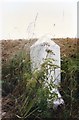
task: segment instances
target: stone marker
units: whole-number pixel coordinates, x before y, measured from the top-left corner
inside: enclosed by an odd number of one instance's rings
[[[41,65],[42,64],[43,64],[46,58],[51,58],[55,60],[56,61],[53,61],[55,65],[59,66],[56,70],[55,68],[55,75],[53,71],[52,70],[51,76],[48,72],[49,80],[48,78],[49,83],[51,78],[53,75],[53,77],[55,81],[55,85],[59,85],[59,84],[61,81],[61,77],[60,73],[61,75],[60,67],[61,66],[60,59],[60,48],[52,39],[47,36],[43,36],[45,37],[42,37],[35,42],[30,48],[30,56],[32,64],[32,71],[34,71],[36,69],[40,69]],[[58,88],[53,88],[52,92],[55,92],[58,96],[59,97],[55,100],[54,100],[53,104],[55,105],[52,107],[56,108],[60,105],[65,103],[64,102],[59,92]],[[48,52],[49,51],[51,52]]]

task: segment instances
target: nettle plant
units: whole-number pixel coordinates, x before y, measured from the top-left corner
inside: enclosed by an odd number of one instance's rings
[[[32,72],[30,70],[30,72],[26,70],[26,71],[23,75],[23,80],[21,84],[25,87],[24,88],[22,93],[18,98],[17,96],[16,105],[16,111],[17,109],[16,116],[19,118],[24,119],[28,117],[33,116],[31,117],[43,116],[47,109],[49,109],[51,106],[53,109],[53,101],[58,97],[56,93],[55,92],[51,92],[52,90],[53,89],[59,87],[53,82],[55,82],[53,77],[52,75],[52,71],[55,75],[55,70],[59,68],[59,66],[55,65],[54,62],[55,60],[51,58],[47,58],[46,56],[46,59],[45,59],[43,64],[42,64],[40,69],[39,70],[37,69]],[[48,82],[49,77],[48,75],[49,71],[51,76],[50,82]],[[48,52],[52,52],[51,51],[47,51],[47,53],[48,55]],[[49,102],[50,104],[50,105],[48,104]],[[31,65],[31,62],[30,63]]]

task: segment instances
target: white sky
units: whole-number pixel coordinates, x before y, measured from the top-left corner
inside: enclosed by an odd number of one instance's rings
[[[61,37],[59,38],[68,37],[76,37],[77,35],[77,0],[1,0],[0,3],[0,39],[18,39],[32,37],[40,37],[46,34],[48,34],[52,36],[53,37],[57,37],[55,38]],[[34,28],[34,23],[36,15],[37,15],[37,19]],[[37,14],[38,12],[38,16]]]

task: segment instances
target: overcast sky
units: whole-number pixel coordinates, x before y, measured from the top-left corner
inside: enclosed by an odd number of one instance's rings
[[[33,37],[33,38],[40,37],[46,34],[51,35],[49,36],[57,38],[60,37],[60,38],[67,37],[76,37],[77,35],[77,0],[4,0],[0,1],[0,35],[0,39],[17,39]]]

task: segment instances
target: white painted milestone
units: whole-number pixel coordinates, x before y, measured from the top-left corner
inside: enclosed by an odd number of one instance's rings
[[[60,46],[59,46],[52,40],[48,36],[44,36],[42,37],[35,42],[30,48],[30,56],[32,64],[32,71],[37,70],[35,69],[40,69],[41,65],[42,64],[43,64],[46,58],[51,58],[55,60],[56,61],[53,61],[55,65],[60,66],[56,69],[55,70],[55,75],[53,71],[52,72],[51,76],[48,71],[48,75],[49,77],[48,82],[50,82],[50,80],[52,77],[53,75],[55,82],[56,83],[54,84],[59,85],[61,81],[61,74],[60,76],[61,72],[60,67],[61,66],[60,59]],[[57,99],[53,100],[55,101],[53,103],[55,108],[56,106],[56,109],[58,105],[64,104],[64,102],[62,98],[60,93],[59,92],[58,88],[52,88],[54,89],[50,92],[54,92],[58,95]],[[48,51],[53,51],[51,52],[46,52]]]

